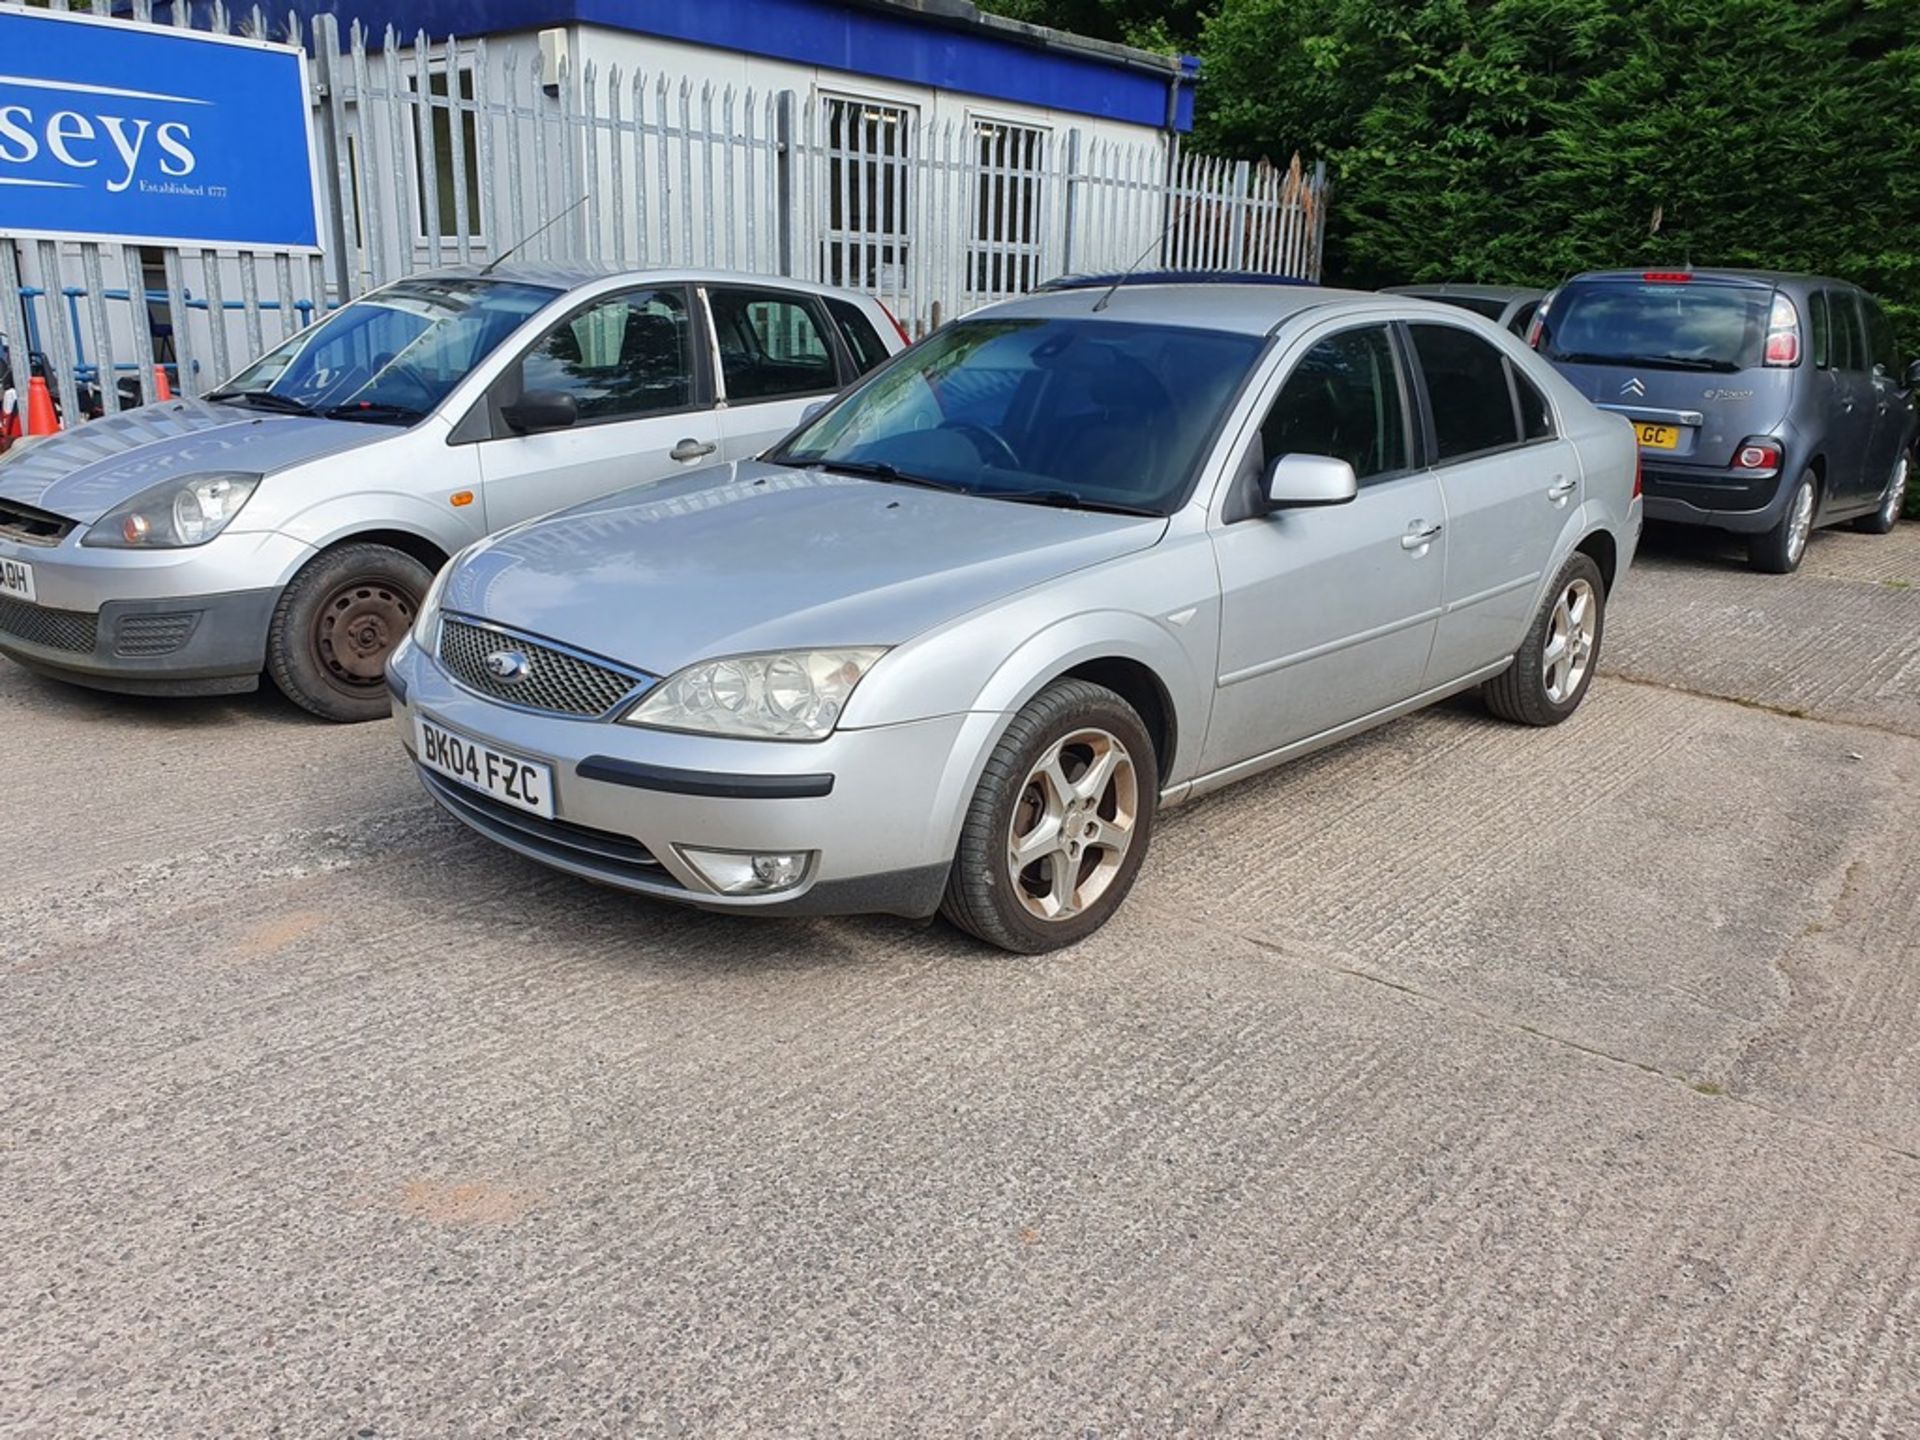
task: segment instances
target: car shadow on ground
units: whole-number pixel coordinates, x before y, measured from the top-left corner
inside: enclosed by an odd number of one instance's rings
[[[160,696],[134,695],[98,690],[43,676],[0,659],[0,705],[12,701],[27,709],[59,710],[67,720],[144,726],[159,729],[184,731],[240,724],[266,724],[275,726],[316,727],[330,725],[288,701],[272,684],[264,682],[253,692],[216,696]]]
[[[1646,525],[1635,558],[1635,563],[1687,565],[1723,570],[1745,571],[1751,569],[1744,539],[1729,533],[1698,526],[1668,525],[1650,520]],[[1817,531],[1813,539],[1817,543],[1819,536]]]

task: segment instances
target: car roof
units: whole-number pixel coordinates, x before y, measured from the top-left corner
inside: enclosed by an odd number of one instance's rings
[[[1497,300],[1505,302],[1535,298],[1545,294],[1543,290],[1534,287],[1456,282],[1439,282],[1435,283],[1402,285],[1382,287],[1380,293],[1416,296],[1443,296]]]
[[[1026,316],[1054,318],[1073,317],[1212,330],[1262,336],[1300,313],[1343,301],[1380,301],[1373,293],[1299,284],[1280,285],[1239,281],[1210,282],[1127,283],[1112,291],[1112,298],[1097,310],[1108,290],[1075,285],[999,302],[972,312],[964,318]]]
[[[660,266],[636,268],[571,262],[509,259],[489,270],[480,265],[442,267],[416,273],[404,279],[476,278],[484,273],[487,278],[569,291],[612,281],[637,283],[762,284],[811,293],[856,296],[862,292],[788,277],[697,267]]]

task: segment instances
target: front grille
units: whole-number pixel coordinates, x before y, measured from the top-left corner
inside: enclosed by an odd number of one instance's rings
[[[624,671],[489,627],[447,617],[441,620],[438,654],[442,665],[463,686],[499,700],[523,707],[579,716],[601,717],[647,681],[645,675]],[[520,652],[529,662],[525,677],[517,681],[504,681],[486,669],[486,656],[503,650]]]
[[[61,610],[0,598],[0,632],[32,644],[78,653],[91,653],[95,647],[98,617],[92,613]]]
[[[648,849],[632,838],[562,820],[550,820],[507,805],[420,766],[419,775],[431,794],[456,816],[489,837],[520,846],[543,858],[566,861],[612,880],[629,879],[679,888],[679,883]]]
[[[55,546],[76,527],[77,522],[15,501],[0,499],[0,536],[25,543],[40,546]]]
[[[131,615],[120,618],[115,628],[114,655],[122,657],[147,657],[171,654],[180,649],[192,635],[201,612],[152,615]]]

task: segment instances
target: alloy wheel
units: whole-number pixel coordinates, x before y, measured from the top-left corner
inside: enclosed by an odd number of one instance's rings
[[[1575,578],[1557,599],[1549,622],[1542,663],[1542,678],[1548,700],[1555,705],[1562,705],[1579,690],[1590,665],[1598,632],[1599,606],[1594,586],[1586,578]]]
[[[1814,496],[1812,484],[1803,483],[1795,495],[1787,542],[1787,554],[1790,561],[1796,565],[1804,552],[1811,532],[1814,509]]]
[[[1007,840],[1006,864],[1013,890],[1030,915],[1047,922],[1066,921],[1096,903],[1114,881],[1133,842],[1140,811],[1140,788],[1136,767],[1124,743],[1103,728],[1078,729],[1050,745],[1030,770],[1014,803]]]
[[[1898,519],[1904,502],[1909,468],[1907,458],[1903,456],[1898,459],[1887,494],[1883,501],[1880,518],[1882,524],[1890,528]]]

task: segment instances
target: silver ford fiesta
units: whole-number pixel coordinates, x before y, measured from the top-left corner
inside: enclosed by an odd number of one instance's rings
[[[1597,411],[1514,337],[1464,312],[1411,299],[1279,285],[1074,282],[974,313],[900,356],[757,459],[712,467],[526,524],[468,547],[440,575],[388,669],[397,725],[433,798],[482,835],[556,868],[651,896],[717,909],[945,916],[981,939],[1018,952],[1044,952],[1086,937],[1120,905],[1145,859],[1157,811],[1473,686],[1496,714],[1536,727],[1564,721],[1579,705],[1598,661],[1608,596],[1629,568],[1641,525],[1636,442],[1624,420]]]

